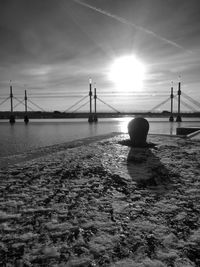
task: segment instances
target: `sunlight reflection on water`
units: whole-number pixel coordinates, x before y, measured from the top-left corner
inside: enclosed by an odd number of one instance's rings
[[[87,119],[56,119],[52,120],[50,119],[30,120],[30,123],[26,126],[22,120],[17,120],[14,126],[5,121],[0,120],[0,157],[7,155],[12,155],[18,153],[45,146],[48,146],[63,143],[87,137],[90,137],[113,132],[121,132],[128,133],[127,126],[129,121],[135,117],[124,117],[122,118],[111,118],[102,119],[100,118],[98,123],[89,124]],[[200,118],[186,118],[180,123],[170,123],[168,118],[147,118],[150,125],[149,134],[176,134],[176,128],[180,126],[193,126],[200,127]]]
[[[123,119],[119,121],[119,127],[121,132],[128,133],[128,127],[127,129],[128,123],[134,118],[132,117],[124,117],[126,118],[121,118]]]

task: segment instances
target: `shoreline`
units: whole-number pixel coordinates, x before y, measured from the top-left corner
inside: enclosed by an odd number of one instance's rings
[[[7,168],[12,165],[27,161],[44,156],[48,156],[48,154],[50,154],[65,150],[65,149],[72,148],[84,145],[87,145],[94,142],[101,141],[101,140],[113,137],[120,135],[122,135],[125,133],[117,132],[111,132],[111,133],[93,136],[94,137],[87,137],[79,139],[77,139],[63,143],[56,144],[54,145],[44,146],[37,148],[31,150],[31,149],[26,151],[17,153],[13,155],[4,156],[0,156],[0,169],[3,168]],[[166,134],[150,134],[147,136],[163,136],[175,138],[179,138],[179,136]]]
[[[28,161],[37,158],[50,154],[64,150],[70,148],[78,147],[78,146],[90,144],[90,143],[94,142],[119,135],[123,133],[116,132],[112,132],[108,134],[104,134],[91,137],[87,137],[79,139],[77,139],[63,143],[56,144],[54,145],[44,146],[30,150],[25,151],[21,153],[20,152],[13,155],[3,156],[0,157],[0,169],[3,168],[9,167],[10,165],[17,164],[24,161]]]
[[[0,172],[0,230],[0,265],[8,263],[12,266],[54,266],[70,266],[74,267],[87,266],[134,266],[138,267],[155,266],[167,267],[172,265],[178,267],[199,266],[200,260],[199,254],[200,234],[200,185],[199,154],[200,142],[181,138],[175,136],[149,135],[147,140],[152,146],[145,148],[133,148],[129,146],[127,134],[114,135],[109,137],[105,136],[83,141],[76,146],[62,145],[54,151],[47,149],[40,157],[36,157],[2,168]]]

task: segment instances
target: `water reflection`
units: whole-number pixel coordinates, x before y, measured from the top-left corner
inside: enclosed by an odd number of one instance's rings
[[[121,118],[121,120],[119,120],[119,131],[124,133],[128,133],[128,127],[127,129],[128,123],[135,117],[124,117],[126,118]]]
[[[174,123],[172,122],[170,122],[169,131],[170,129],[170,135],[172,135],[174,131]]]
[[[10,155],[23,152],[25,151],[43,146],[47,146],[66,142],[82,138],[115,132],[121,132],[128,133],[127,128],[128,122],[134,117],[123,117],[125,118],[102,119],[100,118],[98,123],[89,124],[87,119],[74,119],[38,120],[30,120],[28,125],[24,124],[23,120],[17,120],[15,124],[11,125],[6,121],[0,121],[0,156]],[[178,127],[191,126],[200,127],[200,119],[188,118],[188,121],[178,122],[169,122],[168,118],[147,118],[150,125],[149,134],[176,134],[176,128]]]
[[[98,134],[98,130],[97,132],[98,128],[98,123],[89,123],[89,128],[90,136],[93,136]]]

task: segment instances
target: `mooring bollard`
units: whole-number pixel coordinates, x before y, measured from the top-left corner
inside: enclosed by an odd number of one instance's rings
[[[146,141],[148,132],[149,130],[149,124],[147,120],[141,117],[140,117],[133,119],[129,122],[128,127],[128,131],[131,141],[132,145],[136,147],[143,147],[147,145]]]

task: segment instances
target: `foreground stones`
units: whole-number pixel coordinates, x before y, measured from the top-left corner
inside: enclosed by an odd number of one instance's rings
[[[84,145],[20,164],[9,168],[2,168],[0,174],[0,266],[70,266],[134,266],[138,267],[157,266],[172,266],[179,267],[200,266],[200,253],[199,249],[200,239],[200,182],[199,159],[199,143],[175,138],[149,136],[149,141],[156,145],[151,148],[137,148],[127,145],[128,134],[117,137],[103,140],[86,146]]]

